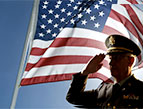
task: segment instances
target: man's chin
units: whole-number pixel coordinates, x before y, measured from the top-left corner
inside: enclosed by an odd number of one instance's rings
[[[117,72],[119,72],[115,70],[111,70],[111,75],[115,77],[117,76]]]

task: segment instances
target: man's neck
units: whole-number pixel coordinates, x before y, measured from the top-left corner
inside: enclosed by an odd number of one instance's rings
[[[124,73],[124,74],[117,77],[116,76],[116,80],[119,84],[122,80],[123,82],[126,78],[130,77],[132,73],[130,72],[126,73]],[[125,76],[125,74],[126,74],[126,75]]]

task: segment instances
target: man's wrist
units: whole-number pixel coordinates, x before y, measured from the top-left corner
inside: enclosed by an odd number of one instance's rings
[[[84,76],[88,76],[89,72],[88,72],[84,70],[79,73]]]

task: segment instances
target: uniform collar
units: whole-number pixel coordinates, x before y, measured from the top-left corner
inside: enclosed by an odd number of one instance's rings
[[[119,82],[120,85],[122,86],[133,74],[130,75],[130,76]]]
[[[134,75],[132,74],[126,78],[118,83],[120,86],[121,86],[132,76]],[[115,79],[114,84],[116,84],[117,82],[116,78],[113,79]]]

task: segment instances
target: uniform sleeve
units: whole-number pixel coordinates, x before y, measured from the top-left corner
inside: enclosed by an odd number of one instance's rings
[[[98,95],[96,90],[84,91],[85,90],[85,86],[87,81],[88,76],[81,76],[79,72],[78,74],[73,75],[73,79],[71,85],[71,86],[67,94],[67,98],[66,96],[67,101],[71,103],[79,106],[83,106],[83,105],[88,107],[93,105],[95,106],[97,98],[97,94]]]

